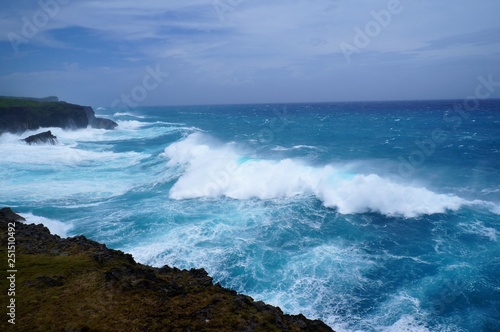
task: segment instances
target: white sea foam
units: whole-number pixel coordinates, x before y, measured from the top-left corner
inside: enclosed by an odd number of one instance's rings
[[[340,317],[334,313],[351,308],[352,302],[351,289],[363,287],[368,281],[363,275],[376,265],[364,252],[351,245],[335,244],[326,244],[304,249],[300,252],[289,256],[287,252],[280,252],[253,237],[249,237],[252,233],[246,223],[240,224],[233,221],[240,219],[232,215],[225,224],[218,216],[208,217],[190,224],[175,225],[163,228],[147,244],[140,240],[134,245],[122,249],[131,254],[140,262],[155,266],[162,266],[166,264],[182,268],[203,267],[213,276],[227,287],[238,290],[243,290],[246,284],[245,292],[257,299],[274,305],[278,305],[288,313],[302,313],[311,318],[327,318],[319,316],[318,308],[330,308],[329,323],[337,328]],[[256,218],[260,224],[259,229],[270,226],[277,221],[264,213]],[[287,263],[277,270],[269,267],[276,263],[279,267],[282,261]],[[237,275],[231,274],[230,268],[245,271]],[[260,287],[265,284],[271,285],[267,291]],[[238,211],[246,216],[248,211],[254,211],[250,210]],[[336,282],[331,282],[334,274]]]
[[[80,149],[76,147],[77,144],[72,136],[82,137],[82,133],[68,132],[61,130],[56,134],[69,144],[45,145],[30,146],[19,140],[21,136],[8,134],[0,145],[0,152],[5,156],[5,161],[12,163],[39,165],[41,164],[60,165],[75,165],[90,162],[99,162],[104,163],[119,159],[123,162],[126,159],[131,159],[134,165],[142,155],[134,152],[120,153],[115,153],[111,151],[95,151]],[[122,166],[129,164],[125,162]]]
[[[277,146],[271,149],[274,151],[285,151],[294,150],[307,149],[316,150],[320,150],[320,148],[314,146],[304,145],[297,145],[290,148],[285,147],[281,146]]]
[[[465,233],[473,234],[487,238],[491,241],[496,242],[497,240],[497,236],[499,233],[497,230],[491,227],[487,227],[484,223],[478,220],[474,222],[464,223],[460,223],[457,225],[463,229]]]
[[[58,235],[62,237],[67,237],[69,232],[74,226],[70,223],[64,223],[60,221],[46,218],[44,217],[34,215],[30,213],[23,213],[22,215],[26,220],[25,224],[42,224],[48,228],[52,234]]]
[[[187,131],[189,132],[198,131],[198,128],[190,127],[185,127],[185,124],[164,122],[159,121],[155,122],[147,122],[136,120],[117,120],[118,127],[114,130],[97,129],[89,127],[72,130],[67,130],[55,127],[45,128],[40,128],[36,130],[28,131],[21,134],[17,134],[5,133],[0,136],[0,144],[5,144],[9,143],[22,144],[27,145],[19,140],[23,138],[49,130],[57,137],[59,145],[70,145],[74,146],[79,142],[95,142],[128,140],[136,138],[151,138],[164,135],[170,132],[181,131]]]
[[[140,128],[148,124],[147,122],[143,122],[135,120],[117,120],[116,123],[118,124],[118,128],[121,130],[135,130]]]
[[[475,204],[486,208],[491,212],[495,214],[500,215],[500,204],[496,204],[492,202],[487,202],[479,200],[474,200],[473,203]]]
[[[378,327],[377,330],[387,332],[429,332],[430,330],[422,323],[416,320],[414,316],[408,315],[403,315],[399,320],[392,325],[383,327]]]
[[[65,130],[61,128],[55,127],[50,127],[48,128],[41,128],[34,130],[27,131],[21,134],[17,134],[5,133],[0,136],[0,144],[13,143],[23,143],[20,140],[29,136],[41,133],[49,130],[57,137],[59,144],[73,144],[77,141],[97,141],[102,140],[105,135],[112,132],[104,129],[84,128],[73,130]]]
[[[387,332],[430,332],[427,326],[427,322],[429,315],[427,311],[422,309],[422,305],[419,298],[401,289],[399,292],[392,294],[380,305],[378,309],[371,314],[366,316],[363,323],[371,327],[374,331]]]
[[[43,201],[49,199],[55,200],[80,195],[98,197],[107,197],[121,194],[129,190],[138,183],[138,179],[123,171],[140,163],[142,159],[151,156],[147,154],[134,152],[124,152],[120,153],[107,150],[106,146],[100,145],[97,150],[80,149],[75,137],[90,136],[94,135],[94,129],[86,129],[74,132],[51,127],[60,140],[58,145],[44,145],[30,146],[19,140],[21,135],[5,134],[0,137],[0,154],[6,157],[0,161],[0,180],[2,184],[2,190],[0,197],[17,197],[22,200]],[[23,137],[32,133],[25,133]]]
[[[377,212],[390,216],[414,217],[424,214],[444,213],[448,210],[456,210],[469,202],[456,196],[436,193],[425,188],[402,184],[375,174],[362,174],[352,173],[340,166],[328,165],[317,167],[306,164],[294,159],[266,160],[246,157],[238,152],[233,144],[222,144],[214,142],[212,138],[201,133],[195,133],[165,148],[165,155],[169,158],[168,167],[183,165],[186,169],[170,191],[170,199],[182,199],[223,196],[235,199],[255,199],[288,198],[303,195],[313,195],[322,201],[325,206],[335,208],[342,214]]]
[[[123,117],[125,116],[138,118],[143,119],[147,117],[145,116],[139,115],[127,112],[117,112],[113,114],[113,117],[118,117],[122,116]]]
[[[353,304],[352,289],[365,287],[369,281],[363,275],[377,264],[369,259],[362,251],[353,246],[332,244],[324,244],[307,250],[290,258],[283,270],[285,272],[269,291],[251,295],[272,304],[279,306],[290,313],[297,314],[301,313],[311,318],[320,318],[340,331],[339,323],[343,319],[335,314],[342,311],[349,312]],[[318,308],[329,308],[329,313],[322,317],[318,317]],[[273,281],[273,276],[270,275],[266,277]],[[331,279],[335,274],[335,282]]]

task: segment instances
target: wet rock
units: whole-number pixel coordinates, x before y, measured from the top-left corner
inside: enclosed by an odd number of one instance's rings
[[[206,286],[213,285],[213,278],[207,275],[209,274],[203,269],[192,269],[188,271],[193,277],[197,279],[199,283]]]
[[[58,143],[57,138],[56,136],[52,135],[51,131],[47,131],[39,134],[33,135],[32,135],[22,140],[24,141],[30,145],[35,144],[48,144],[55,145]]]
[[[118,126],[116,122],[113,121],[108,119],[95,117],[95,113],[91,107],[84,107],[88,120],[89,124],[92,128],[101,129],[112,130],[116,128]]]
[[[27,220],[23,217],[15,213],[9,207],[5,207],[1,209],[0,210],[0,219],[3,219],[9,221],[23,221]]]

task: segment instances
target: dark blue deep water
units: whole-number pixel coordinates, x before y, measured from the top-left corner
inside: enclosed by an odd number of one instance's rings
[[[472,108],[457,101],[160,107],[117,110],[98,109],[97,114],[117,120],[119,127],[113,131],[91,129],[68,131],[52,128],[60,143],[55,146],[29,146],[21,143],[18,135],[0,135],[0,205],[12,206],[32,222],[43,223],[62,236],[83,235],[132,254],[140,262],[156,266],[173,265],[182,268],[203,267],[223,285],[282,308],[286,313],[302,313],[310,318],[320,318],[338,331],[500,331],[500,154],[500,100],[483,101]]]

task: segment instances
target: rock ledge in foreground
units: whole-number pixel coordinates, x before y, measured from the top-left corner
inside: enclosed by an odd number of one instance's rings
[[[21,223],[22,217],[7,209],[1,209],[0,214],[1,242],[0,255],[7,257],[8,234],[7,229],[8,222],[15,225],[16,254],[16,325],[7,324],[7,318],[0,321],[0,331],[197,331],[319,331],[333,331],[320,320],[310,320],[301,315],[286,315],[279,308],[268,305],[215,284],[204,269],[181,270],[171,267],[153,268],[135,262],[131,255],[115,250],[108,249],[105,245],[89,240],[82,236],[64,239],[50,233],[43,225],[28,225]],[[8,279],[0,278],[1,289],[8,289]]]

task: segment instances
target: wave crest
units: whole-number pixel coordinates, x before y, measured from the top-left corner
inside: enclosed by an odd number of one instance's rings
[[[185,199],[207,197],[227,197],[235,199],[249,199],[254,198],[263,199],[288,198],[304,195],[313,195],[322,201],[325,207],[335,208],[342,214],[377,212],[389,216],[415,217],[424,214],[444,213],[448,210],[456,210],[469,202],[456,196],[436,193],[422,187],[416,187],[402,184],[375,174],[356,174],[332,165],[317,167],[309,165],[295,159],[267,160],[246,157],[238,153],[233,144],[219,144],[206,134],[194,133],[182,140],[172,144],[165,149],[165,155],[169,158],[168,167],[184,166],[183,172],[170,190],[170,199]]]

